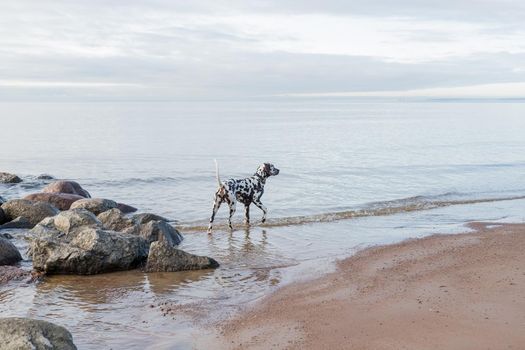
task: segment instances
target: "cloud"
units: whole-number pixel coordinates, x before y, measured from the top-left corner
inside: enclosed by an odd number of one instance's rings
[[[499,1],[447,0],[430,6],[428,2],[401,0],[397,2],[373,0],[368,2],[346,1],[206,1],[186,2],[154,0],[150,1],[55,1],[37,2],[22,0],[4,4],[0,18],[0,73],[0,100],[19,99],[188,99],[245,98],[286,94],[403,91],[489,84],[525,82],[525,24],[517,19],[525,14],[525,6],[519,2]]]

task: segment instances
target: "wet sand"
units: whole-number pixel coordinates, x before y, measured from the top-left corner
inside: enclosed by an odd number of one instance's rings
[[[452,235],[436,235],[420,239],[409,240],[398,244],[370,248],[339,262],[337,271],[316,280],[293,284],[279,290],[253,309],[220,326],[218,341],[227,349],[459,349],[525,349],[525,224],[492,225],[473,223],[471,227],[478,231],[472,233]]]

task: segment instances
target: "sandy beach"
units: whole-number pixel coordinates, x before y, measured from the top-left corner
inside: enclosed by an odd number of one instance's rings
[[[283,288],[240,316],[220,326],[221,342],[224,348],[245,349],[482,349],[525,349],[525,224],[492,225],[473,223],[469,226],[477,231],[471,233],[433,236],[405,241],[398,244],[370,248],[339,262],[337,271],[316,280],[293,284]]]

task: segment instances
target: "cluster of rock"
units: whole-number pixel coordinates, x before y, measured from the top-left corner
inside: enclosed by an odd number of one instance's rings
[[[131,269],[144,266],[146,271],[175,271],[214,268],[220,266],[215,260],[187,253],[175,247],[181,243],[183,237],[165,218],[149,213],[137,214],[130,217],[124,215],[137,209],[108,199],[94,198],[75,181],[55,181],[44,188],[42,192],[29,195],[23,199],[1,200],[0,213],[0,228],[31,228],[30,234],[31,240],[28,255],[32,260],[34,270],[48,274],[94,274],[106,272]],[[0,237],[0,265],[13,264],[21,260],[20,252],[7,240]]]

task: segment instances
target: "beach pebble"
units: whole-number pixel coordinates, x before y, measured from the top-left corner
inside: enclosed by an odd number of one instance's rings
[[[70,350],[76,350],[71,333],[65,328],[46,321],[23,318],[18,318],[11,317],[0,319],[0,337],[3,350],[47,350],[51,349]]]
[[[66,181],[60,180],[62,181],[56,181],[51,183],[42,189],[42,192],[47,193],[64,193],[75,194],[81,196],[85,198],[91,198],[91,195],[76,182],[74,181]]]
[[[148,272],[170,272],[190,270],[194,270],[215,268],[219,267],[219,263],[215,260],[205,256],[199,256],[188,253],[171,246],[165,242],[153,242],[150,246],[150,250],[145,270]]]
[[[22,179],[19,177],[17,175],[5,172],[0,172],[0,183],[18,183],[22,182]]]

